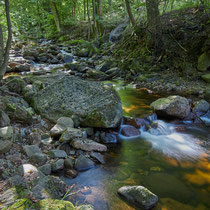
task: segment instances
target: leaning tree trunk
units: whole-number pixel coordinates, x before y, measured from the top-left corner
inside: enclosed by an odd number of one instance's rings
[[[12,29],[10,17],[9,6],[9,0],[4,0],[5,4],[5,8],[7,24],[8,35],[7,40],[6,46],[4,49],[4,42],[2,28],[0,25],[0,52],[1,50],[0,57],[0,80],[1,80],[6,72],[7,67],[9,58],[9,51],[11,46],[12,38]]]
[[[130,7],[129,0],[125,0],[127,12],[128,12],[129,18],[131,22],[133,27],[137,26],[136,25],[136,22],[134,18]]]
[[[150,45],[153,45],[155,49],[155,54],[160,54],[162,50],[163,46],[162,37],[162,29],[159,12],[158,4],[158,0],[146,0],[147,18],[148,29],[150,37]]]
[[[57,29],[60,34],[62,33],[61,26],[60,18],[58,10],[55,2],[52,1],[54,0],[51,0],[50,3],[50,7],[53,14],[54,19],[56,26]]]

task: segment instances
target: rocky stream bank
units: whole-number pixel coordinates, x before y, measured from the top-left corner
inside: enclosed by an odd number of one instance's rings
[[[151,109],[156,113],[138,118],[123,117],[123,112],[120,97],[110,83],[101,83],[96,80],[105,81],[115,79],[122,80],[128,78],[128,74],[117,65],[110,57],[93,54],[98,50],[97,43],[90,47],[83,48],[76,44],[55,44],[43,42],[36,46],[23,48],[17,43],[11,53],[11,58],[8,69],[8,74],[1,83],[0,90],[0,170],[1,173],[0,209],[75,209],[74,205],[64,199],[73,193],[71,187],[66,185],[56,174],[60,171],[64,172],[65,176],[73,179],[83,172],[105,162],[104,153],[109,149],[110,145],[120,144],[119,134],[125,137],[135,137],[141,135],[141,129],[153,132],[159,125],[153,122],[157,117],[182,121],[209,126],[210,113],[208,92],[209,84],[202,81],[197,84],[189,82],[190,86],[186,87],[191,90],[191,85],[194,87],[196,98],[173,96],[159,99],[151,104]],[[145,188],[138,186],[132,188],[128,186],[119,190],[118,193],[127,201],[144,209],[148,209],[154,206],[158,200],[157,196]],[[172,88],[173,83],[162,82],[156,86],[157,81],[148,80],[142,81],[134,87],[146,87],[152,85],[154,90],[159,91],[163,89],[169,92],[186,94],[178,83]],[[75,207],[79,209],[94,209],[89,204]],[[170,84],[169,89],[165,88]]]

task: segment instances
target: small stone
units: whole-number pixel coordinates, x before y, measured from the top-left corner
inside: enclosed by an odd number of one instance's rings
[[[3,154],[7,152],[11,149],[12,145],[12,141],[8,140],[2,140],[4,141],[0,140],[0,146],[1,144],[0,149],[0,154]]]
[[[52,170],[54,172],[60,170],[64,168],[64,160],[62,159],[60,159],[56,161],[51,164]]]
[[[105,162],[103,156],[99,153],[95,152],[91,152],[90,155],[91,157],[96,159],[99,163],[104,164]]]
[[[21,187],[27,188],[28,186],[28,185],[25,179],[19,175],[14,175],[16,176],[11,177],[9,180],[10,185],[13,186],[23,186]]]
[[[74,127],[74,123],[72,119],[68,117],[62,117],[58,119],[56,124],[50,131],[50,135],[53,136],[61,135],[67,128],[72,128]]]
[[[121,134],[124,136],[128,137],[132,137],[139,136],[141,134],[140,130],[139,130],[136,128],[132,126],[126,125],[128,126],[123,126],[121,130]]]
[[[78,173],[79,172],[74,169],[67,169],[65,172],[65,176],[68,177],[73,178],[77,177]]]
[[[49,134],[43,134],[41,137],[41,142],[46,145],[51,144],[52,143],[52,139]]]
[[[107,151],[107,147],[105,145],[101,144],[89,139],[85,139],[79,138],[77,139],[75,139],[71,141],[71,144],[74,148],[79,149],[86,151],[94,151],[103,152]]]
[[[36,145],[25,145],[24,147],[23,145],[23,149],[27,156],[30,157],[34,155],[36,153],[42,153],[42,152],[38,146]]]
[[[84,132],[82,130],[74,128],[68,128],[62,135],[59,140],[61,142],[68,142],[75,138],[82,137],[80,138],[84,137]]]
[[[83,155],[81,155],[76,159],[75,164],[75,166],[76,170],[80,171],[84,171],[94,167],[94,162],[92,161],[88,158]]]
[[[33,154],[30,158],[30,159],[33,163],[37,163],[39,165],[44,165],[42,164],[46,163],[47,159],[47,155],[40,153],[37,153]]]
[[[7,114],[1,110],[0,111],[0,127],[5,127],[10,125],[10,120]]]
[[[73,167],[73,162],[72,158],[68,158],[64,160],[64,167],[68,169],[72,169]]]
[[[38,168],[42,173],[46,175],[50,175],[51,173],[51,164],[46,164],[42,166],[41,166]]]
[[[53,158],[66,158],[67,156],[66,152],[63,150],[59,150],[56,149],[49,151],[48,154],[50,156]]]
[[[146,188],[142,186],[123,186],[118,190],[118,194],[124,199],[129,202],[141,208],[146,209],[150,209],[154,206],[155,206],[158,201],[158,197],[154,194],[151,192]]]
[[[4,139],[5,140],[12,140],[13,138],[13,128],[10,126],[6,126],[8,127],[4,127],[0,128],[0,138]]]

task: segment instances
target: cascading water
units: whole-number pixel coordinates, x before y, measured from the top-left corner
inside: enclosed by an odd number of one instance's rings
[[[191,160],[196,159],[200,157],[205,153],[205,149],[198,144],[200,141],[194,137],[188,134],[186,134],[180,133],[176,131],[174,125],[165,122],[160,120],[159,120],[152,122],[156,124],[156,128],[151,128],[147,131],[141,130],[142,131],[141,138],[151,143],[153,148],[156,149],[169,156],[180,160],[189,159]]]

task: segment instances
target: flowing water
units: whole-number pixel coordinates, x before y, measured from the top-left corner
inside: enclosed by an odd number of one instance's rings
[[[123,209],[134,209],[119,198],[116,193],[119,188],[125,185],[142,185],[146,187],[154,193],[158,195],[159,199],[158,205],[153,209],[172,210],[184,209],[189,210],[198,209],[202,210],[206,209],[210,209],[210,159],[208,154],[210,146],[210,137],[209,128],[204,126],[197,126],[182,123],[178,124],[152,119],[157,126],[146,132],[142,128],[140,137],[134,138],[122,138],[122,144],[109,148],[109,152],[105,154],[106,165],[98,165],[93,169],[81,173],[74,179],[63,178],[68,184],[72,186],[71,195],[67,198],[73,202],[92,204],[96,210],[111,209]],[[145,89],[136,90],[130,86],[115,85],[115,87],[121,97],[125,116],[139,117],[152,112],[149,108],[149,104],[160,96]]]

